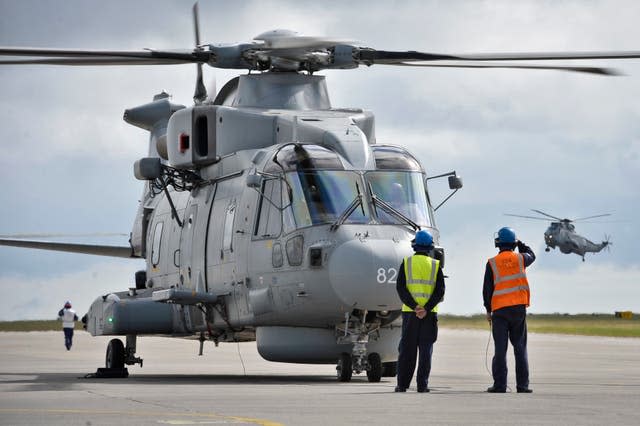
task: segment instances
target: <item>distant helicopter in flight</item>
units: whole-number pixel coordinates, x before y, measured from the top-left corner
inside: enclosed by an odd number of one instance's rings
[[[573,223],[574,222],[612,215],[608,213],[575,219],[561,218],[556,217],[536,209],[531,210],[548,218],[511,214],[504,215],[530,219],[547,221],[551,218],[557,221],[552,221],[550,225],[544,233],[544,237],[546,245],[545,251],[547,252],[558,247],[561,252],[565,254],[574,253],[582,257],[583,263],[585,260],[584,256],[588,252],[598,253],[607,246],[607,248],[612,244],[607,235],[602,243],[595,243],[576,233]]]

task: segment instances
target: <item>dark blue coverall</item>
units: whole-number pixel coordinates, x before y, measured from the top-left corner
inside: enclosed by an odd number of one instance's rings
[[[417,376],[416,374],[417,390],[421,392],[428,392],[428,380],[430,372],[433,344],[437,339],[438,330],[437,321],[437,313],[431,311],[443,298],[445,291],[444,275],[440,266],[437,275],[434,290],[424,307],[428,314],[423,319],[419,319],[414,312],[402,312],[402,337],[400,341],[397,374],[397,391],[405,391],[409,386],[415,370],[417,356],[419,351]],[[396,287],[397,292],[402,302],[414,310],[417,304],[406,287],[406,276],[404,270],[404,259],[399,270]],[[428,256],[428,253],[417,252],[414,254]]]
[[[529,389],[529,374],[527,345],[526,305],[507,306],[492,312],[491,307],[491,300],[493,295],[494,285],[493,270],[487,261],[484,278],[483,291],[484,304],[487,313],[491,313],[492,332],[494,341],[494,355],[492,363],[492,373],[494,381],[493,387],[501,392],[507,389],[507,356],[508,342],[511,341],[514,351],[516,370],[516,382],[518,390]],[[537,259],[530,247],[519,241],[517,245],[519,252],[523,255],[525,269]],[[501,248],[499,251],[514,250],[510,248]]]

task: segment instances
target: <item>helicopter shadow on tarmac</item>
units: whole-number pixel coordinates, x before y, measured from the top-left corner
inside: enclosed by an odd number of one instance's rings
[[[18,385],[14,391],[23,392],[48,391],[62,391],[73,390],[79,385],[86,383],[98,383],[105,386],[112,385],[222,385],[314,385],[335,384],[335,377],[330,375],[322,376],[298,375],[258,375],[254,374],[244,375],[212,374],[207,375],[193,374],[166,374],[132,375],[127,378],[89,378],[85,374],[71,373],[12,374],[1,373],[3,385]],[[364,376],[359,379],[354,377],[354,383],[361,381],[366,384],[368,378]]]

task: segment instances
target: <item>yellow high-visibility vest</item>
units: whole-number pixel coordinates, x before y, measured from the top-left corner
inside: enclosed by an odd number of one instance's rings
[[[414,255],[404,259],[404,269],[406,280],[406,287],[418,305],[424,307],[431,296],[435,288],[436,279],[439,267],[439,260],[433,259],[427,256],[421,255]],[[414,312],[409,306],[403,304],[402,309],[403,312]],[[437,305],[432,310],[433,313],[438,311]]]

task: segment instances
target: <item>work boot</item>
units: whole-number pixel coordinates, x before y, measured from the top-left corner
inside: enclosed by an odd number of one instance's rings
[[[394,390],[394,392],[406,392],[406,388],[403,388],[396,386]]]
[[[507,389],[503,388],[499,388],[494,385],[494,386],[489,387],[487,390],[488,393],[505,393]]]
[[[424,388],[418,388],[417,391],[419,393],[429,393],[430,391],[430,389],[426,387]]]
[[[533,390],[527,387],[528,388],[524,388],[518,387],[517,389],[517,393],[532,393],[533,391]]]

